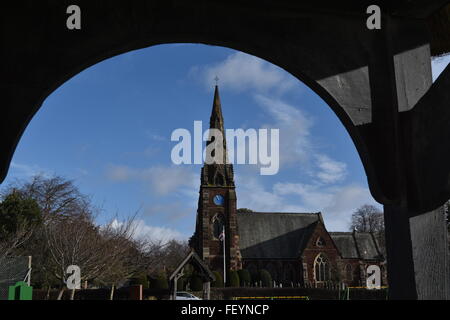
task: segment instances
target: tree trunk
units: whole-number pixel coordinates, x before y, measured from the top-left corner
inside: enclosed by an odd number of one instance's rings
[[[75,292],[76,289],[72,289],[71,296],[70,295],[70,300],[74,300]]]
[[[50,298],[50,291],[51,289],[49,285],[47,291],[46,296],[46,300],[49,300]]]
[[[110,300],[113,300],[114,294],[115,286],[114,283],[111,287],[110,296]]]
[[[64,286],[63,288],[61,288],[57,298],[57,300],[62,300],[62,297],[65,290]]]

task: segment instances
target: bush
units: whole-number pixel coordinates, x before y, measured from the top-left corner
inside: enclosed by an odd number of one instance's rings
[[[255,285],[256,282],[258,285],[260,280],[259,273],[257,270],[252,270],[251,272],[250,270],[250,274],[252,286]]]
[[[216,287],[219,288],[224,287],[223,278],[220,272],[216,271],[213,272],[216,280],[211,283],[212,287]]]
[[[190,290],[193,291],[202,291],[203,289],[203,282],[201,278],[197,275],[194,274],[190,279]]]
[[[168,289],[169,287],[167,279],[165,275],[163,274],[161,274],[156,277],[156,278],[151,280],[149,288],[154,289]]]
[[[236,271],[230,271],[229,274],[229,279],[228,283],[230,287],[238,287],[240,286],[240,282],[238,272]]]
[[[147,275],[145,273],[141,273],[130,279],[130,285],[142,285],[143,287],[143,289],[145,289],[149,288],[149,283]]]
[[[243,270],[239,270],[238,273],[240,281],[240,286],[243,287],[250,286],[252,281],[250,274],[250,272],[246,269],[241,269]]]
[[[271,274],[266,270],[265,269],[261,269],[259,272],[259,277],[263,287],[272,287],[273,285]]]

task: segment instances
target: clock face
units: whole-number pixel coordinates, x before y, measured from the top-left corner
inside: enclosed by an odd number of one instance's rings
[[[224,203],[224,199],[222,195],[215,195],[213,199],[214,203],[217,205],[223,205]]]

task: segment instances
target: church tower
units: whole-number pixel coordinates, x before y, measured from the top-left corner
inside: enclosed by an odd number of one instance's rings
[[[226,267],[227,271],[241,269],[242,265],[239,247],[239,242],[237,229],[236,204],[236,196],[234,180],[233,166],[229,163],[227,152],[223,117],[221,107],[218,87],[216,84],[215,89],[212,111],[210,119],[210,129],[216,129],[220,131],[223,137],[222,141],[223,151],[221,156],[218,152],[219,161],[205,162],[201,172],[201,184],[200,189],[195,232],[190,241],[191,246],[208,265],[212,270],[223,271],[223,243],[221,240],[221,234],[224,226],[225,228],[225,247]],[[221,143],[213,138],[205,144],[210,147],[214,143],[215,153],[220,147]]]

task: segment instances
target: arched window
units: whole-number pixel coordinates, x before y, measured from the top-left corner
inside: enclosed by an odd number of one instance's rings
[[[351,265],[352,264],[347,264],[345,267],[345,271],[346,279],[352,281],[353,279],[353,269]]]
[[[314,264],[314,268],[315,280],[318,281],[326,281],[330,280],[330,272],[329,264],[327,259],[324,254],[319,254],[316,258]]]
[[[217,239],[219,239],[219,237],[223,230],[224,226],[224,219],[222,214],[218,214],[214,216],[213,221],[213,237]]]

